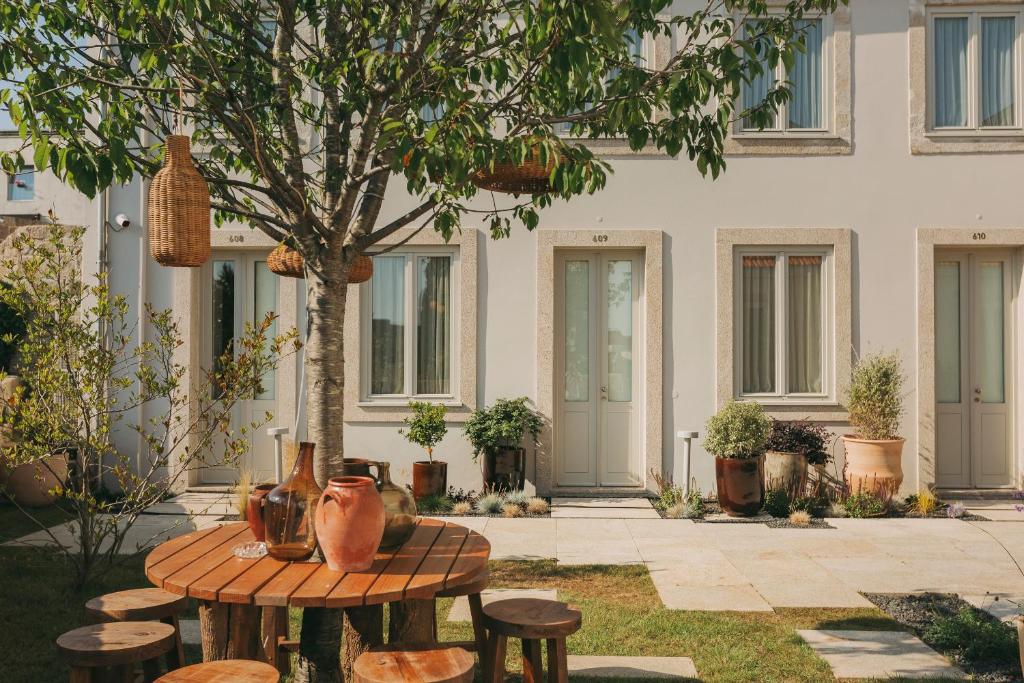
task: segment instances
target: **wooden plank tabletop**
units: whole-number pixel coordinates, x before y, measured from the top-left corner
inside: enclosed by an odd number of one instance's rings
[[[412,536],[397,550],[376,553],[372,567],[361,572],[334,572],[314,558],[305,562],[284,562],[272,558],[246,559],[235,557],[232,551],[235,546],[252,539],[247,524],[239,522],[201,530],[167,541],[151,551],[145,562],[145,573],[152,583],[174,593],[218,602],[278,606],[342,608],[416,598],[430,598],[444,588],[472,582],[485,573],[491,545],[483,536],[458,524],[421,517]]]

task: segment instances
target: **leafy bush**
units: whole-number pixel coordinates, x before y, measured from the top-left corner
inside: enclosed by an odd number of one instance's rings
[[[472,504],[479,495],[474,491],[466,491],[462,488],[457,489],[453,486],[450,486],[446,496],[451,499],[454,504],[465,502]]]
[[[417,510],[422,514],[442,514],[451,512],[454,506],[452,501],[447,495],[439,494],[432,494],[422,498],[417,501]]]
[[[824,426],[805,421],[783,421],[772,419],[772,429],[767,446],[768,450],[787,453],[801,453],[806,457],[808,464],[817,465],[824,465],[831,461],[831,456],[827,449],[827,443],[832,440],[832,435]]]
[[[542,426],[542,421],[538,413],[528,406],[529,399],[525,396],[514,399],[498,399],[491,408],[474,409],[464,425],[464,431],[472,446],[474,461],[485,452],[496,453],[502,450],[520,447],[524,435],[529,433],[535,445]]]
[[[766,490],[764,508],[767,513],[773,517],[780,518],[785,518],[789,516],[790,512],[790,498],[787,492],[781,489]]]
[[[963,607],[953,616],[936,614],[934,621],[924,634],[924,640],[940,651],[951,654],[960,661],[975,664],[1019,664],[1018,638],[1015,628],[968,607]]]
[[[844,501],[843,506],[849,517],[856,518],[862,518],[879,516],[885,514],[887,507],[886,502],[876,494],[870,491],[864,491],[852,495]]]
[[[665,509],[665,517],[672,519],[697,519],[703,517],[705,513],[705,505],[699,491],[692,491],[689,497]]]
[[[814,496],[799,496],[792,499],[790,506],[791,510],[795,512],[806,512],[813,517],[821,517],[829,506],[829,501],[825,498]]]
[[[720,458],[741,459],[757,458],[765,452],[772,427],[771,419],[766,415],[760,403],[729,401],[720,411],[709,419],[706,426],[707,436],[702,446],[710,453]]]
[[[684,495],[682,487],[675,485],[670,477],[652,469],[651,472],[652,477],[658,487],[658,499],[653,503],[656,509],[664,511],[682,502]]]
[[[888,440],[896,438],[903,412],[903,389],[905,380],[900,359],[897,353],[877,353],[860,358],[853,369],[850,385],[847,394],[847,407],[849,411],[851,425],[856,429],[858,438],[872,440]]]
[[[413,411],[413,415],[404,419],[406,427],[398,432],[404,435],[409,442],[414,443],[427,450],[429,462],[433,462],[433,449],[443,438],[447,432],[447,426],[445,422],[447,407],[443,405],[417,401],[411,401],[408,406]]]
[[[0,370],[6,373],[13,373],[13,361],[16,355],[18,345],[20,344],[26,332],[25,320],[19,312],[0,297]],[[7,290],[11,287],[6,283],[0,283],[0,290]]]

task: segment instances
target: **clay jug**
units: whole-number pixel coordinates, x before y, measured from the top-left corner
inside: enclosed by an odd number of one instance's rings
[[[316,545],[316,536],[314,522],[314,512],[322,492],[315,480],[313,473],[313,456],[315,444],[302,441],[292,474],[286,480],[268,493],[264,505],[264,521],[266,529],[267,553],[274,558],[287,561],[308,559],[314,552]]]
[[[385,512],[385,528],[380,548],[390,550],[398,547],[410,537],[415,529],[417,514],[417,508],[414,497],[408,490],[393,483],[390,477],[390,462],[377,462],[378,480],[377,487],[383,500]]]
[[[332,477],[323,493],[316,511],[316,525],[320,547],[325,560],[331,570],[342,572],[354,572],[366,570],[371,566],[383,536],[385,519],[383,502],[372,477]]]
[[[250,529],[256,541],[265,542],[265,526],[263,512],[266,496],[275,488],[275,484],[262,484],[254,487],[249,496],[246,517]]]

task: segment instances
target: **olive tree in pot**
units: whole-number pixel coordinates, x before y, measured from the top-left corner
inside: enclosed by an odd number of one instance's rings
[[[475,460],[479,460],[485,488],[493,490],[523,490],[525,482],[525,450],[522,446],[523,437],[529,433],[535,446],[542,424],[539,414],[528,406],[529,399],[525,396],[513,399],[498,399],[492,407],[473,410],[465,425],[464,431],[472,446]]]
[[[758,513],[764,502],[764,456],[772,426],[771,421],[758,403],[730,401],[716,414],[709,419],[706,426],[706,438],[702,446],[715,457],[716,479],[719,502],[724,512],[731,516],[752,516]]]
[[[855,431],[854,435],[842,437],[846,453],[844,479],[851,493],[856,494],[866,488],[880,495],[898,491],[903,480],[901,461],[904,439],[897,435],[903,411],[903,388],[905,380],[900,359],[897,353],[876,353],[859,358],[853,370],[847,400],[851,426]]]
[[[414,415],[404,419],[406,427],[399,431],[409,442],[419,445],[427,451],[428,460],[413,462],[413,494],[417,501],[432,495],[443,495],[447,490],[447,463],[443,461],[435,461],[433,457],[433,449],[443,438],[447,432],[447,426],[445,420],[447,409],[444,405],[413,401],[408,404]]]
[[[825,447],[832,436],[824,427],[805,420],[797,421],[782,421],[773,419],[771,432],[765,457],[765,475],[768,488],[780,488],[792,494],[802,495],[807,478],[808,465],[826,465],[831,458]]]

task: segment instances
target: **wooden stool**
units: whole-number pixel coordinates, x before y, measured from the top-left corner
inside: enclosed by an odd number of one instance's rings
[[[360,655],[353,666],[353,683],[393,683],[397,681],[408,683],[472,683],[474,676],[474,657],[462,648],[431,645],[396,645],[373,649]]]
[[[489,635],[484,672],[486,681],[500,683],[504,680],[507,637],[519,638],[522,642],[524,683],[539,683],[542,679],[543,669],[540,640],[547,640],[548,670],[548,683],[566,683],[568,678],[567,667],[566,638],[579,629],[582,623],[582,612],[577,608],[558,601],[527,598],[515,598],[493,602],[483,607],[484,623]]]
[[[280,676],[276,668],[267,663],[248,660],[221,660],[197,664],[172,671],[157,679],[157,683],[190,683],[194,682],[213,683],[278,683]]]
[[[133,665],[141,662],[145,680],[152,681],[160,674],[158,658],[172,650],[175,640],[175,629],[170,625],[151,621],[147,622],[113,622],[81,627],[61,635],[57,640],[58,650],[71,666],[70,683],[90,683],[93,670],[100,667],[114,667],[119,669],[124,681],[134,680]]]
[[[156,588],[146,588],[114,592],[91,599],[85,605],[86,610],[96,622],[123,621],[158,621],[173,626],[175,633],[175,646],[167,656],[169,671],[185,665],[183,645],[181,638],[178,614],[185,609],[187,598]]]
[[[474,640],[454,643],[446,643],[446,645],[460,647],[472,652],[477,652],[481,659],[481,665],[486,650],[487,636],[483,621],[481,593],[487,587],[489,580],[489,573],[485,572],[481,577],[472,583],[444,590],[436,594],[436,598],[456,598],[464,595],[468,599],[474,633]],[[437,639],[438,630],[436,609],[433,613],[433,631],[435,642]]]

